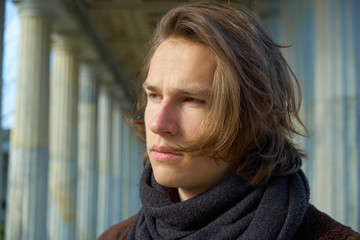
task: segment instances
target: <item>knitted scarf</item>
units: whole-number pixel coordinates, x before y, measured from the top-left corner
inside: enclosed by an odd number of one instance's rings
[[[183,202],[174,203],[168,199],[163,187],[155,181],[151,166],[147,165],[143,173],[140,182],[140,197],[143,205],[131,228],[127,239],[137,239],[141,240],[154,239],[187,239],[191,240],[210,239],[242,239],[246,240],[273,239],[283,240],[292,238],[301,222],[309,204],[309,188],[307,180],[302,170],[286,177],[272,177],[265,186],[252,187],[238,175],[231,175],[222,182],[206,192]]]

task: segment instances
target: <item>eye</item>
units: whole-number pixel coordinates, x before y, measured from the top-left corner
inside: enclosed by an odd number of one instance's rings
[[[153,100],[157,100],[161,99],[161,95],[154,93],[149,93],[147,94],[148,98],[148,99]]]
[[[184,100],[184,102],[187,102],[197,104],[205,104],[205,101],[203,100],[198,99],[190,97],[186,97]]]

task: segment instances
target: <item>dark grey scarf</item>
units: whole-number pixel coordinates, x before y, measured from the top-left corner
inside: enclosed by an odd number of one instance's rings
[[[137,239],[141,240],[154,239],[189,239],[193,240],[204,239],[242,239],[247,240],[272,239],[283,240],[292,238],[301,222],[308,206],[309,198],[309,188],[307,180],[304,174],[301,170],[287,177],[274,177],[264,186],[255,188],[246,183],[242,178],[236,175],[232,175],[210,190],[186,201],[178,203],[174,203],[168,199],[162,186],[157,183],[153,176],[152,169],[149,164],[143,172],[140,183],[140,195],[143,205],[132,226],[127,239]]]

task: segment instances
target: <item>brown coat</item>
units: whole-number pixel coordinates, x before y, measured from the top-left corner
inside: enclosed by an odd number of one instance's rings
[[[360,240],[360,234],[354,232],[351,228],[347,227],[336,221],[324,213],[323,213],[318,210],[312,205],[310,205],[303,219],[303,220],[294,237],[293,240],[346,240]],[[102,234],[97,240],[125,240],[128,234],[136,215],[126,220],[111,227]]]

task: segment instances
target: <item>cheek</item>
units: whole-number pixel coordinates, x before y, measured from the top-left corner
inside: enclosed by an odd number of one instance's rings
[[[149,121],[151,120],[151,116],[149,115],[151,115],[151,111],[149,110],[148,106],[146,106],[144,114],[144,121],[146,130],[147,132],[148,127],[146,126],[149,126]]]
[[[198,111],[189,113],[183,115],[182,122],[183,128],[188,134],[195,135],[198,130],[200,127],[204,117],[204,115],[203,111]]]
[[[149,111],[148,107],[145,108],[144,117],[145,131],[146,139],[146,143],[147,141],[151,136],[151,132],[148,126],[149,126],[149,121],[151,120],[151,116],[150,112],[152,111]]]

